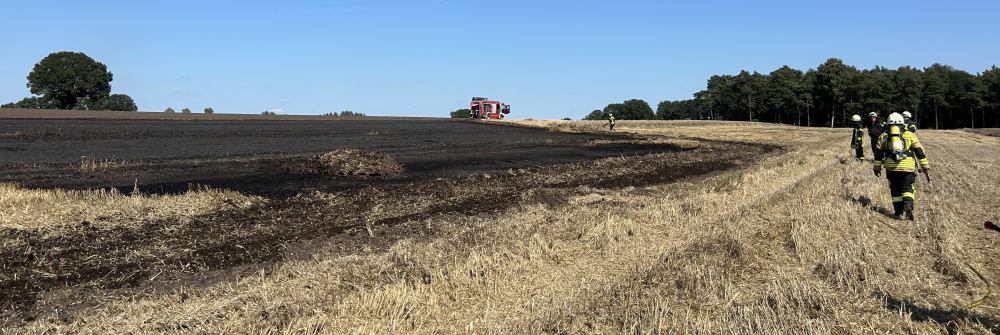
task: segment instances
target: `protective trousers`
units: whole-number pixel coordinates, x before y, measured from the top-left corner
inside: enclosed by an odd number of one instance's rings
[[[871,142],[870,143],[871,149],[874,157],[875,155],[876,157],[877,146],[879,145],[875,145],[878,143],[879,137],[870,137]]]
[[[916,173],[912,172],[906,172],[888,171],[886,175],[890,185],[890,190],[895,214],[900,216],[903,212],[904,205],[910,205],[912,210],[914,205],[915,191],[913,186],[916,179]]]
[[[859,144],[856,147],[855,152],[856,150],[856,159],[860,159],[858,160],[864,159],[863,145]]]

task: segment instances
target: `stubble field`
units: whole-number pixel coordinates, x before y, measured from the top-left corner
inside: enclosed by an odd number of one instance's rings
[[[275,193],[224,183],[225,178],[200,178],[209,188],[195,186],[186,191],[162,186],[198,179],[171,167],[189,156],[156,161],[132,171],[169,176],[120,190],[82,190],[115,180],[135,166],[104,167],[72,162],[37,162],[39,176],[73,176],[67,186],[23,171],[6,175],[11,184],[0,189],[2,324],[10,332],[149,333],[834,333],[989,333],[1000,330],[1000,311],[994,298],[969,306],[989,293],[1000,269],[995,257],[1000,235],[982,229],[983,220],[998,220],[1000,139],[959,131],[920,131],[931,160],[935,181],[919,183],[917,222],[893,221],[886,214],[890,204],[885,180],[872,176],[868,163],[853,162],[845,131],[729,122],[619,122],[623,135],[601,135],[601,122],[521,121],[519,127],[474,128],[477,135],[494,128],[524,133],[510,138],[538,138],[520,144],[529,152],[546,143],[577,154],[550,160],[551,153],[519,161],[518,144],[469,145],[468,155],[499,148],[513,158],[503,164],[486,154],[478,164],[420,170],[402,145],[395,151],[363,146],[358,149],[386,153],[404,166],[401,175],[363,177],[294,168],[323,152],[356,145],[338,145],[295,152],[276,152],[240,157],[243,177],[282,181]],[[476,140],[452,130],[456,146]],[[442,149],[459,163],[476,160]]]

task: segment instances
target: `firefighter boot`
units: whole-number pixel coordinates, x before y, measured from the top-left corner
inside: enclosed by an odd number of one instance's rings
[[[904,215],[906,219],[906,220],[915,221],[915,218],[913,212],[913,205],[909,203],[906,203],[903,207]]]

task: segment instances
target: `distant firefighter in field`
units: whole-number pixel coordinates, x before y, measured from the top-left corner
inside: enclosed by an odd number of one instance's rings
[[[875,156],[873,162],[873,171],[876,176],[880,176],[883,166],[886,171],[886,176],[889,182],[894,211],[894,218],[899,219],[904,217],[909,220],[915,220],[913,214],[915,194],[914,184],[918,165],[929,181],[929,163],[922,146],[916,135],[906,129],[905,121],[902,115],[898,113],[891,113],[888,118],[885,131],[876,143]]]
[[[903,111],[902,114],[903,117],[906,125],[906,129],[912,133],[916,133],[917,131],[917,127],[916,123],[912,118],[912,114],[908,111]]]
[[[861,117],[858,115],[852,115],[852,129],[853,127],[851,142],[851,146],[855,151],[855,158],[859,161],[864,160],[863,142],[864,132],[865,134],[864,127]]]
[[[615,123],[615,118],[613,114],[614,113],[609,113],[608,122],[609,131],[614,131]]]
[[[869,114],[868,125],[867,123],[868,132],[872,145],[873,156],[875,155],[876,149],[876,145],[875,145],[882,134],[885,124],[879,121],[877,113],[871,112]]]

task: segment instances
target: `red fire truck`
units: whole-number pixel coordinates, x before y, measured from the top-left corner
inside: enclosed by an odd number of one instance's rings
[[[495,101],[482,97],[473,97],[470,105],[470,109],[472,112],[470,115],[471,118],[486,119],[503,119],[505,115],[510,113],[510,106],[499,101]]]

